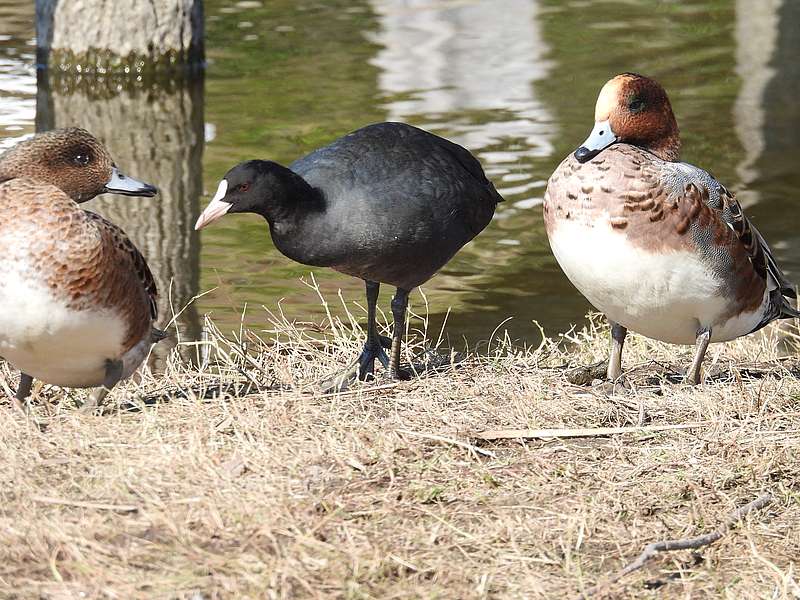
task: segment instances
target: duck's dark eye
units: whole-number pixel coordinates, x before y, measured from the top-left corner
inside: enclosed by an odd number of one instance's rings
[[[247,192],[251,184],[247,183],[242,183],[237,185],[237,191],[242,192]]]
[[[631,101],[628,105],[630,111],[635,113],[640,112],[645,108],[645,104],[644,100],[636,98]]]
[[[86,153],[80,153],[74,156],[73,161],[76,165],[81,166],[86,166],[90,161],[90,156]]]

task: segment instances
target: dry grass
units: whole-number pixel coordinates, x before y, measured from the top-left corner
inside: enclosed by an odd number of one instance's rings
[[[625,355],[631,389],[572,384],[579,372],[570,367],[595,362],[605,355],[608,333],[596,323],[558,343],[549,339],[537,350],[517,350],[499,340],[450,371],[426,374],[407,382],[366,384],[341,395],[322,395],[310,386],[357,353],[362,338],[352,316],[315,325],[291,323],[278,312],[264,331],[224,337],[209,324],[209,339],[200,346],[183,345],[206,359],[192,366],[174,356],[162,377],[149,374],[115,391],[105,416],[80,416],[72,403],[82,392],[44,388],[33,411],[47,426],[42,432],[3,404],[0,410],[0,598],[573,598],[634,560],[647,542],[710,533],[735,509],[768,491],[775,499],[711,546],[667,554],[592,596],[599,598],[798,598],[800,542],[800,404],[800,365],[778,331],[712,347],[707,363],[712,380],[696,390],[669,380],[670,365],[689,363],[689,351],[632,337]],[[652,428],[608,436],[493,441],[477,440],[474,434],[485,429],[639,427]],[[697,422],[697,428],[659,431],[657,426]],[[14,375],[4,371],[7,387],[15,384]]]

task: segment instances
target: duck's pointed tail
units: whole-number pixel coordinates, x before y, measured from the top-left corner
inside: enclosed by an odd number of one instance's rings
[[[790,303],[785,297],[782,305],[780,314],[778,318],[782,319],[795,318],[800,318],[800,310],[790,304]]]
[[[151,343],[155,344],[169,337],[169,333],[167,331],[161,330],[155,327],[151,327]]]

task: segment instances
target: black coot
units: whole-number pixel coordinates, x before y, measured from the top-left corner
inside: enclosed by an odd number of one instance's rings
[[[328,267],[365,280],[368,309],[367,342],[354,370],[362,378],[371,373],[376,357],[397,378],[402,334],[409,291],[429,279],[490,222],[497,203],[503,200],[472,153],[457,144],[407,124],[386,122],[363,127],[292,163],[288,168],[270,161],[254,160],[241,163],[227,172],[211,202],[198,219],[195,228],[200,229],[227,213],[248,212],[260,214],[267,220],[275,246],[288,257],[303,264]],[[393,340],[379,336],[374,320],[380,282],[396,286],[397,290],[391,304],[394,322]],[[390,360],[383,347],[392,347]]]

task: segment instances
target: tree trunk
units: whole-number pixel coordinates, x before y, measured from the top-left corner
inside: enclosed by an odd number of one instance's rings
[[[204,59],[202,0],[36,0],[37,60],[41,65],[64,71],[105,74],[117,72],[138,74],[164,70],[180,65],[201,65]]]
[[[200,237],[192,228],[199,214],[202,189],[202,156],[204,147],[203,80],[201,76],[171,80],[168,85],[123,89],[82,80],[69,86],[63,77],[49,79],[47,70],[39,73],[36,125],[38,131],[67,126],[82,126],[105,143],[122,172],[157,186],[160,193],[153,199],[103,195],[81,206],[105,216],[124,230],[146,259],[155,278],[159,292],[159,312],[158,325],[163,326],[195,297],[199,290]],[[178,322],[182,337],[199,340],[201,323],[193,304],[182,315]],[[169,341],[156,345],[156,354],[162,358],[170,346]],[[176,340],[173,329],[172,346]]]
[[[122,171],[159,187],[160,194],[154,199],[103,196],[85,205],[122,227],[147,260],[160,291],[158,324],[163,326],[198,293],[200,241],[192,226],[199,213],[199,202],[202,191],[202,156],[204,145],[203,93],[203,19],[202,0],[36,0],[37,60],[43,68],[38,75],[36,130],[41,131],[68,126],[84,127],[105,143]],[[191,305],[178,322],[182,334],[192,339],[199,338],[200,324],[196,309]],[[163,342],[157,346],[156,355],[163,358],[169,345]]]

